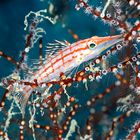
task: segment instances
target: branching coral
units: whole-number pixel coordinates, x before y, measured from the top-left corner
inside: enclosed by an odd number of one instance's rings
[[[6,89],[4,94],[0,103],[1,111],[6,119],[3,121],[6,123],[1,123],[0,130],[0,135],[2,139],[14,139],[10,134],[12,124],[16,122],[15,126],[18,125],[18,136],[20,140],[32,139],[36,140],[45,138],[57,140],[68,139],[78,139],[82,140],[95,139],[102,139],[109,140],[113,138],[118,139],[121,128],[120,128],[132,115],[139,114],[139,98],[140,78],[139,70],[140,60],[139,40],[140,36],[139,32],[140,28],[139,15],[140,5],[139,1],[133,0],[126,0],[122,1],[114,0],[108,0],[105,5],[101,4],[101,8],[94,8],[94,2],[83,0],[77,0],[75,8],[77,13],[82,9],[84,9],[86,14],[94,16],[102,22],[107,24],[123,37],[123,41],[115,44],[92,59],[79,67],[67,73],[62,72],[57,73],[59,78],[55,79],[54,78],[50,79],[46,76],[49,80],[39,82],[40,76],[38,73],[44,70],[44,68],[47,62],[53,64],[52,59],[54,55],[57,52],[63,55],[62,50],[71,44],[67,41],[62,42],[56,40],[55,44],[50,42],[47,46],[46,55],[43,59],[43,32],[47,35],[47,31],[41,26],[41,23],[48,21],[54,25],[60,22],[67,31],[75,40],[79,40],[80,37],[71,29],[66,26],[61,16],[54,14],[55,12],[53,3],[52,2],[47,14],[47,9],[35,12],[31,12],[25,16],[25,30],[29,32],[26,38],[25,48],[21,53],[20,61],[17,61],[0,50],[0,56],[5,58],[16,66],[13,73],[1,80],[1,86]],[[28,63],[28,56],[37,43],[39,47],[39,59],[35,68],[32,68]],[[139,120],[136,122],[129,134],[123,139],[133,139],[137,134],[140,128]],[[110,112],[115,110],[114,116],[108,119]],[[33,91],[29,94],[24,92],[32,87]],[[7,112],[7,106],[11,103],[10,107]],[[109,59],[115,58],[115,63]],[[122,51],[124,53],[123,57],[120,56]],[[92,43],[93,49],[96,45]],[[32,17],[33,15],[33,20],[28,20]],[[84,59],[80,57],[80,62]],[[119,110],[119,114],[115,113]],[[25,133],[29,132],[29,136]],[[49,13],[52,17],[48,16]],[[35,74],[39,75],[38,78]],[[112,63],[108,63],[109,60]],[[98,127],[100,130],[98,133]]]

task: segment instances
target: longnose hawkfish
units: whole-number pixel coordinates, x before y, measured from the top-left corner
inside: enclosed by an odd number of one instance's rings
[[[115,35],[117,36],[112,36],[102,37],[94,36],[90,38],[78,41],[72,44],[66,43],[65,45],[66,47],[61,50],[47,61],[39,68],[39,70],[32,74],[34,75],[24,80],[26,81],[33,82],[36,78],[37,83],[48,82],[52,80],[52,79],[56,79],[59,78],[61,72],[62,73],[66,73],[77,67],[84,62],[86,62],[97,57],[98,56],[104,51],[108,49],[113,45],[123,40],[123,36],[121,35]],[[21,91],[16,95],[20,96],[18,98],[20,103],[22,107],[22,111],[24,111],[26,104],[30,96],[34,89],[34,88],[28,85],[22,85],[20,88]]]

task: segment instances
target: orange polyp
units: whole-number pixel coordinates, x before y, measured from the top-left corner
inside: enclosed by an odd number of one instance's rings
[[[4,134],[3,131],[0,131],[0,135],[2,136]]]
[[[91,130],[91,126],[89,125],[87,125],[87,130]]]
[[[62,138],[62,135],[58,135],[59,138]]]
[[[106,90],[107,94],[108,93],[111,91],[108,87]]]
[[[0,51],[0,55],[3,55],[3,53],[4,52]]]
[[[117,74],[116,76],[120,81],[121,77],[121,76]]]
[[[62,81],[61,80],[60,85],[64,85],[64,82]]]
[[[36,128],[40,128],[40,125],[35,125]]]
[[[74,96],[73,98],[72,96],[70,99],[70,102],[74,102],[75,100]]]
[[[98,95],[99,98],[103,98],[103,95],[101,94]]]
[[[23,140],[24,138],[24,136],[22,134],[20,137],[20,140]]]
[[[6,102],[1,102],[1,106],[4,107],[5,103]]]
[[[66,125],[70,124],[69,123],[69,121],[66,121]]]
[[[62,134],[63,132],[63,130],[61,128],[59,131],[59,134]]]
[[[111,137],[113,135],[113,131],[111,130],[109,134]]]
[[[67,101],[66,106],[70,106],[70,103],[68,102]]]
[[[84,74],[83,70],[81,73],[80,71],[80,76],[83,76]]]
[[[50,118],[54,118],[53,114],[50,114]]]
[[[73,84],[70,83],[68,83],[67,86],[69,87]]]
[[[74,116],[76,112],[74,111],[72,111],[71,115],[72,113],[72,116]]]
[[[82,81],[82,77],[78,77],[77,80],[78,82]]]
[[[74,107],[76,110],[78,108],[78,104],[75,104]]]
[[[60,73],[60,76],[62,80],[66,79],[66,77],[63,72],[61,75]]]
[[[125,84],[127,84],[128,83],[126,79],[124,79],[123,82]]]
[[[72,119],[70,115],[68,118],[68,120],[71,120]]]
[[[62,128],[65,130],[67,130],[67,126],[66,125]]]
[[[48,130],[50,130],[50,126],[48,126],[44,127]]]
[[[36,88],[37,87],[34,83],[32,86],[32,88]]]

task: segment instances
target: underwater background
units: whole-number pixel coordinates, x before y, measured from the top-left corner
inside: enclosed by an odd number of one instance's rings
[[[102,36],[100,37],[116,35],[121,33],[114,27],[104,23],[100,18],[95,19],[92,15],[85,14],[83,10],[76,10],[75,5],[76,7],[77,1],[75,0],[0,0],[0,50],[10,56],[15,60],[19,61],[21,53],[24,49],[26,41],[26,35],[28,34],[28,30],[24,30],[25,27],[24,22],[25,16],[31,11],[35,12],[43,9],[47,9],[52,13],[48,13],[52,17],[58,16],[58,20],[54,25],[47,20],[45,20],[38,25],[45,30],[47,34],[42,34],[43,42],[43,46],[46,46],[47,43],[51,43],[56,40],[63,41],[65,40],[71,43],[87,38],[94,36]],[[94,120],[92,123],[93,127],[92,131],[93,135],[90,139],[99,140],[104,140],[107,133],[112,124],[112,119],[117,116],[123,115],[122,111],[117,111],[118,106],[117,102],[121,97],[125,97],[128,93],[135,92],[129,89],[129,85],[122,84],[121,86],[117,87],[108,94],[103,99],[98,101],[89,112],[88,108],[83,108],[82,111],[77,112],[77,113],[74,117],[78,122],[79,128],[81,128],[81,134],[84,134],[86,130],[87,119],[90,111],[94,112]],[[109,73],[108,75],[102,77],[102,79],[97,81],[87,82],[87,85],[83,83],[75,84],[68,88],[67,91],[71,96],[75,97],[78,103],[82,105],[93,96],[104,92],[105,89],[117,81],[115,76]],[[139,113],[135,112],[129,117],[126,117],[123,121],[118,124],[113,136],[112,136],[111,140],[123,140],[127,136],[129,132],[131,127],[139,120]],[[111,55],[106,61],[105,64],[101,64],[101,68],[104,65],[111,66],[123,61],[126,56],[130,56],[135,53],[135,49],[131,48],[129,51],[122,49],[119,53]],[[15,115],[11,121],[9,128],[7,128],[8,135],[10,140],[19,140],[19,120],[21,119],[21,115]],[[15,66],[4,58],[0,57],[0,78],[2,79],[7,76],[11,74],[14,70]],[[36,60],[39,59],[39,40],[31,50],[28,55],[27,64],[31,67],[35,65]],[[57,140],[52,133],[47,134],[46,130],[42,129],[40,130],[36,129],[35,132],[36,136],[36,140],[50,140],[52,139]],[[0,111],[0,129],[4,129],[5,122],[8,114],[8,110],[11,105],[11,101],[6,100],[5,111]],[[30,128],[26,127],[24,131],[24,140],[33,140],[33,133]],[[104,7],[106,0],[89,0],[89,3],[95,7]],[[121,70],[119,74],[122,74],[124,79],[130,80],[132,79],[127,77],[131,73],[133,73],[133,68],[129,67],[123,72]],[[47,124],[49,121],[46,116],[37,115],[36,120],[41,124]],[[78,126],[73,134],[68,140],[80,140],[79,134],[77,134]],[[4,90],[1,86],[0,91],[0,98],[2,101],[2,97]],[[45,51],[48,47],[43,47],[43,58],[48,59],[45,56]],[[78,35],[78,39],[73,38],[71,31]],[[140,139],[140,133],[136,134],[136,139]],[[29,22],[32,22],[32,17],[29,17]],[[30,118],[28,112],[25,117]],[[87,139],[83,135],[83,140]],[[64,102],[66,97],[61,101]],[[18,111],[17,107],[14,111]],[[64,120],[66,115],[68,114],[64,114]],[[27,123],[28,123],[29,119],[26,119]],[[134,77],[133,74],[129,77]],[[63,138],[64,138],[66,134],[65,132]],[[54,10],[51,12],[51,8]],[[20,77],[24,77],[24,74]],[[4,139],[2,136],[0,139]],[[111,11],[112,9],[108,9]],[[130,50],[130,54],[128,53]]]

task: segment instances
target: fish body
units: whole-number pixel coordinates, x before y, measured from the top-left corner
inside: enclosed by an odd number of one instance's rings
[[[34,74],[33,79],[37,79],[38,83],[44,82],[48,82],[53,79],[58,79],[60,75],[60,73],[66,73],[70,71],[74,68],[78,67],[81,63],[88,61],[95,58],[102,53],[102,52],[118,42],[119,42],[122,40],[121,35],[117,35],[119,36],[100,37],[95,36],[91,38],[82,40],[72,44],[68,45],[65,49],[61,50],[58,54],[49,59],[46,64],[43,65],[41,69]]]
[[[64,73],[64,74],[72,70],[72,69],[77,67],[84,62],[88,61],[95,58],[101,54],[101,53],[109,48],[113,45],[123,40],[122,35],[118,35],[114,36],[102,37],[94,36],[92,37],[87,39],[81,40],[72,44],[67,45],[67,47],[66,47],[57,53],[57,55],[52,56],[49,60],[45,62],[45,63],[38,71],[33,74],[33,76],[28,78],[27,80],[31,82],[32,82],[36,79],[38,84],[39,84],[43,82],[48,82],[54,79],[58,79],[60,75],[60,73]],[[34,89],[30,86],[24,86],[23,88],[23,92],[21,101],[21,103],[24,108],[26,104],[33,90]]]

